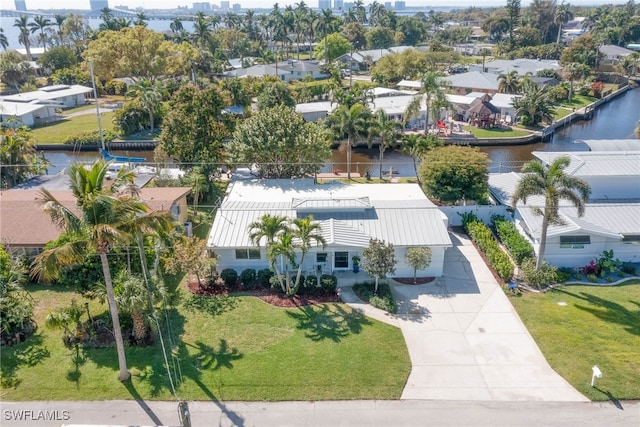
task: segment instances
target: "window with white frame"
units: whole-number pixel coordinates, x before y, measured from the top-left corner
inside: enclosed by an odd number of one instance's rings
[[[236,259],[261,259],[260,250],[260,249],[251,248],[249,249],[236,249],[235,251]]]
[[[582,249],[586,245],[590,245],[590,236],[580,235],[570,235],[566,236],[560,236],[560,248]]]

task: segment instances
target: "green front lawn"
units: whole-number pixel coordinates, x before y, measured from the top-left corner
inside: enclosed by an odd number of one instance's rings
[[[61,144],[67,138],[89,131],[95,131],[99,130],[98,121],[95,114],[86,114],[63,120],[35,127],[30,131],[38,144]],[[114,126],[112,121],[114,112],[107,112],[101,115],[101,122],[103,130],[113,130]]]
[[[471,132],[476,138],[503,138],[518,137],[530,135],[530,132],[525,131],[516,129],[498,127],[486,129],[480,128],[473,126],[464,126],[464,130]]]
[[[577,110],[586,106],[598,100],[592,96],[587,96],[581,95],[577,93],[574,93],[571,102],[567,100],[560,103],[560,106],[572,109],[574,108]]]
[[[168,311],[176,346],[174,352],[182,373],[177,389],[180,398],[190,400],[271,400],[396,399],[400,397],[411,367],[404,339],[399,329],[364,317],[343,304],[327,304],[290,309],[276,308],[250,296],[236,296],[215,300],[209,299],[209,312],[200,311],[191,304],[191,294],[181,291],[175,308]],[[67,306],[73,298],[82,305],[85,301],[75,292],[30,285],[30,290],[37,303],[36,316],[39,327],[37,333],[22,344],[1,350],[2,382],[12,384],[9,388],[0,389],[2,400],[73,400],[134,399],[173,399],[159,340],[149,347],[127,347],[127,359],[133,380],[124,384],[117,381],[117,361],[115,348],[101,349],[88,348],[68,349],[62,344],[61,331],[47,329],[44,325],[45,316],[55,308]],[[94,317],[106,312],[106,307],[93,300],[88,308]],[[163,325],[164,340],[169,338]]]
[[[579,391],[592,400],[640,400],[640,281],[635,281],[631,284],[612,287],[584,286],[565,286],[542,294],[526,293],[519,297],[511,298],[512,303],[553,369],[565,378]],[[593,365],[597,365],[604,376],[596,382],[597,388],[592,388],[590,384]],[[557,305],[564,301],[566,306]]]

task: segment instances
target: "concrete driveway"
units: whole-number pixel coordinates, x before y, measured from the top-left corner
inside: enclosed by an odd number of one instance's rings
[[[505,401],[589,401],[550,367],[501,288],[492,275],[476,250],[465,235],[451,234],[454,247],[448,249],[445,257],[444,276],[429,284],[414,286],[393,284],[393,292],[400,306],[397,321],[405,337],[412,363],[412,370],[402,396],[403,399]],[[589,381],[591,372],[585,372],[585,381]]]

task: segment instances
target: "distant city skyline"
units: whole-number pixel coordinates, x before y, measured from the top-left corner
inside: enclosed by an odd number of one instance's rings
[[[114,8],[121,5],[125,5],[132,9],[140,7],[147,9],[175,9],[179,7],[191,9],[194,1],[174,0],[109,0],[109,7]],[[480,7],[494,7],[506,5],[506,0],[463,0],[454,4],[449,0],[407,0],[405,5],[409,7],[416,6],[467,7],[471,6]],[[27,10],[68,9],[81,9],[89,10],[90,0],[69,0],[61,4],[52,5],[51,0],[26,0]],[[277,2],[281,7],[298,4],[302,0],[230,0],[230,4],[238,3],[245,9],[271,8]],[[602,4],[624,4],[628,0],[605,0],[599,1],[595,0],[581,1],[577,0],[567,2],[577,6],[586,6]],[[16,10],[12,0],[6,0],[0,8],[11,10]],[[306,5],[313,8],[318,8],[318,0],[305,1]],[[522,6],[527,7],[531,0],[522,0]],[[214,5],[220,6],[220,0],[208,2]],[[365,5],[371,4],[374,0],[365,0]],[[384,5],[384,0],[378,0]]]

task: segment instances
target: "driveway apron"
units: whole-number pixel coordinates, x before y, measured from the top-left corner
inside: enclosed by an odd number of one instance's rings
[[[503,401],[589,401],[550,367],[501,288],[470,241],[466,236],[452,233],[451,238],[454,246],[446,251],[443,276],[426,285],[392,285],[393,291],[399,305],[397,321],[405,337],[412,363],[412,370],[402,395],[403,399]]]

